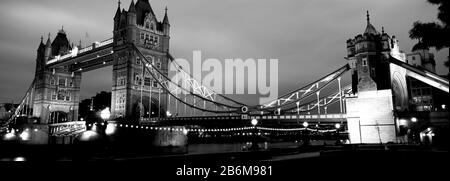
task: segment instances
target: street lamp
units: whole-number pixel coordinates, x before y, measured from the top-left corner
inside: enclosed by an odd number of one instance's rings
[[[335,126],[336,129],[338,129],[342,126],[338,123],[336,123]]]
[[[259,147],[257,143],[257,129],[256,125],[258,124],[258,120],[256,119],[252,119],[251,122],[252,126],[253,124],[254,129],[254,133],[253,140],[251,148],[252,150],[256,150],[260,148]]]
[[[102,118],[103,122],[98,125],[100,128],[101,133],[104,137],[106,133],[105,132],[107,125],[107,121],[110,117],[111,114],[108,107],[107,107],[100,112],[100,117]]]
[[[309,133],[307,128],[309,124],[307,123],[309,122],[303,122],[303,125],[305,129],[305,135],[303,139],[303,145],[301,146],[308,146],[309,144]]]
[[[335,126],[337,134],[337,137],[336,144],[340,144],[340,139],[339,130],[341,126],[339,123],[336,123]]]
[[[104,121],[108,121],[106,120],[109,119],[111,114],[108,107],[104,109],[100,112],[100,116]]]
[[[411,120],[412,123],[410,127],[412,135],[411,134],[413,143],[416,143],[417,138],[416,133],[415,126],[416,128],[415,124],[418,120],[416,117],[412,117]]]
[[[309,122],[303,122],[303,126],[306,128],[307,128],[309,124],[307,123]]]
[[[257,119],[253,119],[252,118],[251,123],[254,127],[258,124],[258,120]]]
[[[113,131],[109,129],[107,130],[108,122],[107,122],[111,115],[110,110],[109,112],[109,107],[107,107],[100,112],[100,117],[101,117],[103,121],[102,123],[98,125],[100,129],[100,131],[101,139],[104,145],[103,144],[105,150],[109,149],[107,147],[107,141],[108,143],[107,136],[107,132],[112,134]]]

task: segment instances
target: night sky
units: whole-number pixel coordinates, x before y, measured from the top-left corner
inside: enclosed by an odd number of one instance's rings
[[[301,85],[308,83],[332,71],[346,63],[346,40],[364,32],[366,25],[366,10],[369,10],[371,22],[380,32],[382,25],[388,34],[396,36],[403,51],[409,52],[416,41],[409,39],[408,34],[414,21],[419,20],[425,22],[436,21],[437,7],[427,3],[426,0],[314,0],[287,0],[283,1],[273,0],[230,0],[224,1],[212,0],[150,0],[153,9],[160,22],[164,14],[164,7],[168,6],[168,14],[171,27],[171,52],[174,56],[191,60],[193,50],[201,50],[203,58],[215,58],[222,60],[229,58],[274,58],[279,59],[279,93],[282,94]],[[0,103],[5,102],[18,101],[24,94],[33,79],[35,67],[36,51],[42,34],[45,42],[50,31],[52,40],[63,25],[71,42],[77,44],[81,38],[83,46],[95,41],[101,41],[112,37],[113,17],[117,7],[117,1],[113,0],[41,0],[37,1],[11,0],[1,0],[0,5]],[[83,74],[81,97],[87,98],[102,90],[111,91],[112,68],[108,67]],[[447,74],[448,69],[442,65],[448,54],[448,49],[444,49],[436,54],[437,74]],[[236,97],[244,102],[252,104],[256,103],[255,96],[248,96],[244,99],[242,95]],[[131,0],[122,0],[122,8],[128,9]]]

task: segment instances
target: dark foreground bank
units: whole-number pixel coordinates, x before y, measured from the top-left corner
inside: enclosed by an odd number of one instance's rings
[[[97,155],[88,159],[74,157],[73,162],[54,162],[47,158],[36,159],[25,162],[0,162],[3,175],[19,176],[15,173],[31,173],[23,176],[34,176],[36,172],[38,176],[44,176],[49,179],[76,178],[87,179],[99,178],[103,180],[107,178],[114,178],[122,176],[131,180],[162,180],[166,178],[189,180],[220,179],[227,180],[273,180],[280,177],[288,177],[294,180],[304,180],[308,178],[342,180],[363,180],[377,178],[390,180],[394,177],[406,179],[423,177],[432,178],[447,177],[449,163],[448,151],[440,151],[417,145],[344,145],[340,146],[317,146],[267,150],[263,151],[253,151],[207,154],[162,154],[163,150],[153,151],[160,154],[144,155],[136,153],[127,155]],[[72,152],[69,148],[58,148],[52,147],[53,151],[42,155],[57,157],[66,152]],[[51,148],[26,148],[30,153],[43,153]],[[122,148],[123,150],[137,148]],[[89,149],[87,146],[82,149]]]

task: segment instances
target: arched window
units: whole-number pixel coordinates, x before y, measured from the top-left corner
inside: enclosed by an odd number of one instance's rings
[[[70,96],[71,98],[70,94],[71,93],[67,91],[65,97],[65,101],[70,101]]]
[[[145,28],[148,29],[150,28],[150,23],[148,22],[145,23]]]
[[[136,73],[135,76],[135,84],[140,85],[141,84],[141,80],[139,74]]]
[[[53,85],[55,85],[55,79],[53,75],[50,80],[50,84]]]
[[[58,81],[58,85],[61,86],[66,86],[66,78],[59,77]]]
[[[153,32],[154,30],[154,23],[151,23],[150,28]]]
[[[161,69],[161,62],[159,58],[156,65],[158,69]]]
[[[368,65],[367,62],[367,58],[363,58],[362,60],[362,64],[363,66],[367,66]]]
[[[150,36],[150,43],[153,44],[154,42],[154,37],[152,36]]]
[[[154,58],[152,56],[148,55],[147,54],[146,58],[149,62],[150,61],[151,64],[154,65]]]
[[[57,95],[56,92],[57,91],[52,91],[51,98],[51,100],[56,100]]]
[[[140,57],[136,57],[136,64],[141,65],[141,61]]]

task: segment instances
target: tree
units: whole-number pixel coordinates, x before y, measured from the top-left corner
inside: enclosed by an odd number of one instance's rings
[[[443,48],[449,48],[450,44],[449,36],[450,32],[450,27],[449,29],[450,21],[450,0],[428,0],[429,3],[434,4],[439,6],[438,8],[439,12],[437,17],[440,22],[433,22],[423,23],[419,21],[414,22],[413,27],[409,32],[409,37],[412,39],[418,39],[419,42],[413,47],[413,51],[422,48],[428,48],[432,47],[439,51]],[[449,67],[449,57],[447,57],[447,61],[443,64],[447,67]]]

